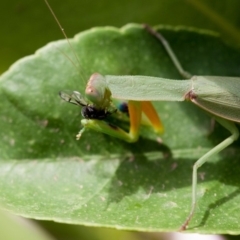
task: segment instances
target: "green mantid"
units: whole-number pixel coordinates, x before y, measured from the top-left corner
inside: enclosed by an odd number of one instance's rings
[[[157,133],[161,133],[163,129],[161,121],[151,102],[152,101],[190,101],[207,112],[219,123],[225,128],[230,131],[231,135],[213,148],[197,160],[193,166],[192,181],[192,198],[191,209],[186,219],[181,226],[179,230],[181,231],[186,229],[194,214],[197,201],[197,173],[198,169],[213,156],[221,151],[237,140],[239,136],[239,132],[235,124],[240,122],[240,108],[239,77],[215,76],[193,76],[188,72],[183,69],[180,62],[165,38],[146,24],[144,28],[161,42],[176,68],[186,80],[175,80],[156,77],[142,76],[124,76],[102,75],[98,73],[93,73],[87,84],[85,91],[85,98],[78,91],[61,91],[59,94],[63,100],[82,107],[82,113],[83,119],[80,121],[83,127],[77,135],[78,140],[83,132],[87,128],[104,133],[128,142],[137,142],[139,135],[139,131],[142,121],[142,112],[146,115],[153,128]],[[113,106],[112,99],[127,101],[127,113],[129,117],[130,127],[129,132],[117,126],[110,123],[106,120],[108,116],[119,110]],[[52,10],[47,1],[45,1],[53,15],[65,37],[68,39],[61,25]]]

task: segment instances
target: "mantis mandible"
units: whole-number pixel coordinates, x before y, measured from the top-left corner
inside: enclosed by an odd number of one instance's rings
[[[190,212],[179,230],[181,231],[186,229],[195,211],[197,200],[197,170],[214,155],[221,151],[237,140],[239,136],[239,132],[234,122],[240,122],[240,109],[239,105],[240,99],[238,85],[240,80],[239,77],[205,76],[193,76],[183,69],[177,57],[164,37],[146,25],[144,27],[162,43],[173,63],[179,72],[186,80],[173,80],[155,77],[141,76],[113,76],[109,75],[103,76],[99,73],[95,73],[90,77],[85,90],[86,101],[79,92],[75,91],[71,92],[60,92],[60,97],[66,101],[81,106],[83,118],[80,123],[84,126],[77,136],[78,140],[86,128],[89,128],[129,142],[137,142],[139,135],[139,130],[143,113],[147,116],[150,121],[153,128],[156,132],[161,133],[163,128],[159,117],[150,101],[190,101],[206,111],[218,122],[225,128],[230,131],[231,135],[213,148],[194,163],[192,177],[192,200]],[[130,127],[129,133],[122,129],[105,121],[106,117],[117,111],[112,103],[112,99],[128,100],[127,111],[129,115]]]

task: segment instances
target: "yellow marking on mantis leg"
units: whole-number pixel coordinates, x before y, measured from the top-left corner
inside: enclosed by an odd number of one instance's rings
[[[161,121],[154,107],[150,101],[143,101],[141,102],[142,108],[142,110],[147,117],[151,123],[154,129],[157,133],[162,133],[163,131],[163,126]]]
[[[139,136],[139,131],[141,123],[142,106],[141,102],[133,101],[129,101],[128,103],[128,107],[130,122],[130,127],[129,134],[133,141],[137,141]]]

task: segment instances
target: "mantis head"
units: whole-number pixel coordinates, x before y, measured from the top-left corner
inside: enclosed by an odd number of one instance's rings
[[[111,103],[111,92],[108,87],[105,80],[104,76],[98,73],[93,73],[95,74],[92,74],[87,84],[85,91],[86,98],[93,103],[95,108],[104,109],[106,109],[110,107]]]

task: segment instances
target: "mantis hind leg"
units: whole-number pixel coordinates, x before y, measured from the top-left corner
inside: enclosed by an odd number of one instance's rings
[[[139,137],[139,133],[142,117],[142,113],[143,111],[150,121],[153,127],[156,132],[162,132],[162,125],[160,120],[153,106],[150,102],[129,101],[128,104],[128,110],[130,122],[130,127],[129,132],[127,132],[121,128],[108,122],[102,120],[90,119],[82,119],[81,122],[83,126],[83,128],[78,134],[76,137],[79,139],[86,128],[89,128],[109,135],[123,140],[129,142],[135,142],[137,141]]]
[[[236,140],[238,139],[239,135],[239,131],[233,122],[217,117],[214,117],[220,124],[231,132],[231,136],[230,136],[226,139],[220,143],[204,155],[199,159],[197,161],[194,165],[193,167],[192,180],[192,200],[191,209],[189,214],[187,218],[180,228],[179,230],[181,231],[185,230],[193,216],[196,207],[197,199],[197,172],[198,168],[202,166],[203,164],[209,160],[209,158],[218,153],[227,147],[231,144]]]
[[[144,26],[147,31],[158,39],[162,44],[172,61],[174,65],[182,77],[183,76],[185,78],[190,79],[192,76],[189,72],[185,71],[182,66],[176,55],[168,42],[163,36],[163,35],[159,33],[149,26],[150,25],[145,24]]]

